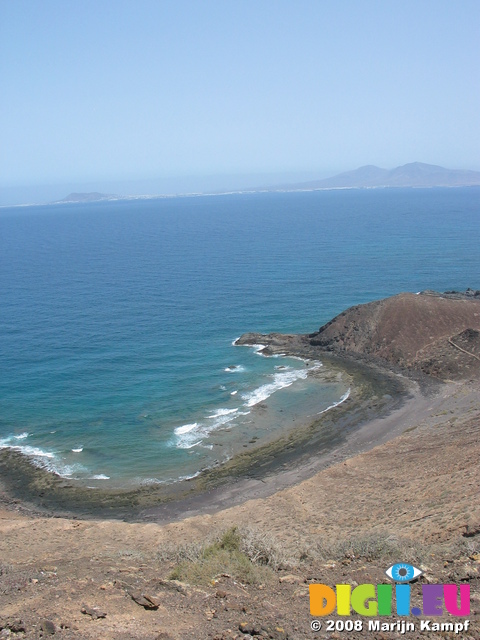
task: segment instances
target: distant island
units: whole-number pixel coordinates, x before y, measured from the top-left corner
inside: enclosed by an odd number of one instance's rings
[[[199,195],[217,195],[267,192],[329,190],[334,189],[399,188],[463,187],[468,186],[480,186],[480,172],[468,170],[453,170],[438,166],[418,162],[414,162],[388,170],[372,165],[367,165],[354,170],[338,174],[332,177],[313,181],[256,187],[234,190],[222,190],[213,192],[177,193],[157,195],[124,195],[106,194],[98,192],[74,192],[61,199],[52,204],[99,202],[104,201],[149,199]]]
[[[80,203],[101,201],[108,200],[116,200],[120,198],[116,195],[110,194],[105,194],[97,192],[81,193],[75,193],[70,193],[70,194],[64,198],[55,202],[55,204],[62,203]]]
[[[287,190],[291,191],[300,190],[332,189],[343,188],[371,188],[404,187],[418,188],[476,186],[480,185],[480,172],[465,170],[453,170],[438,166],[418,162],[414,162],[388,170],[372,165],[368,165],[324,179],[292,184],[282,185],[267,190]]]

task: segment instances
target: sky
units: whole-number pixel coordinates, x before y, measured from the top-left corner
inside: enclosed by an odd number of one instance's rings
[[[416,160],[452,168],[480,170],[480,2],[476,0],[57,0],[0,0],[0,200],[56,185],[73,190],[86,186],[106,190],[109,186],[129,192],[171,192],[274,183],[285,179],[320,178],[367,164],[390,168]]]

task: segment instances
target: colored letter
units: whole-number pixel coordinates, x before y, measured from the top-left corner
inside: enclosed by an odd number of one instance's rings
[[[410,616],[410,584],[396,584],[396,601],[397,615],[404,616]]]
[[[309,584],[310,600],[310,613],[314,616],[324,616],[330,614],[335,609],[336,597],[334,590],[329,586],[321,584]]]
[[[375,599],[375,588],[373,584],[363,584],[356,587],[352,592],[351,601],[352,606],[356,613],[366,616],[375,616],[378,612],[378,605]],[[365,605],[368,599],[368,606]]]
[[[378,615],[383,616],[387,616],[391,615],[392,593],[392,585],[388,584],[381,584],[377,586],[378,602]]]
[[[441,606],[443,598],[443,585],[439,584],[431,584],[427,585],[422,585],[423,601],[423,614],[426,616],[441,615],[443,614],[443,610]],[[456,600],[456,593],[455,598]]]
[[[460,609],[457,605],[457,585],[453,584],[443,584],[445,605],[449,613],[456,616],[470,616],[470,584],[459,585],[460,593]]]
[[[337,602],[337,615],[350,616],[350,602],[351,586],[344,584],[336,584]]]

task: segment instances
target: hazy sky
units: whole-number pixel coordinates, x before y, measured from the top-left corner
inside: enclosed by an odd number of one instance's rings
[[[318,172],[321,176],[371,163],[388,168],[416,160],[456,168],[480,169],[480,2],[476,0],[331,0],[0,0],[0,186],[130,180],[216,175]]]

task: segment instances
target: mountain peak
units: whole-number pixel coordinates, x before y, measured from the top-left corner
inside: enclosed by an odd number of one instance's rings
[[[366,165],[354,170],[342,173],[326,179],[290,185],[291,190],[347,188],[401,187],[415,187],[419,188],[438,187],[471,186],[480,185],[480,172],[472,171],[452,170],[436,165],[432,165],[420,162],[412,162],[395,168],[391,170],[380,168],[374,165]]]

